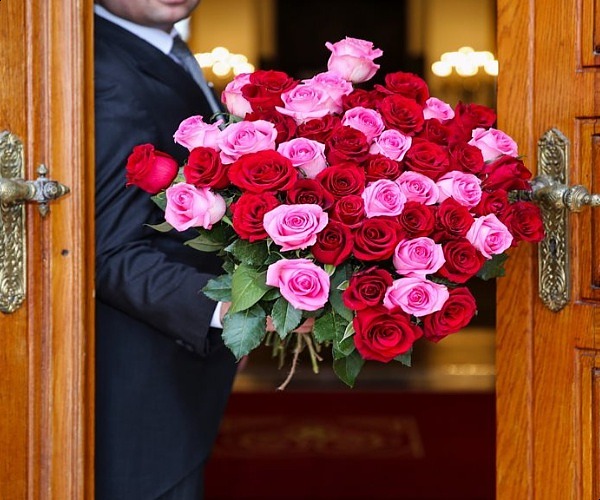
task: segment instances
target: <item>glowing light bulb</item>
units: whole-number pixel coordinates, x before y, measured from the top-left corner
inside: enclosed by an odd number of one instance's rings
[[[431,70],[436,76],[445,77],[449,76],[452,72],[452,66],[450,63],[443,61],[435,61],[431,66]]]

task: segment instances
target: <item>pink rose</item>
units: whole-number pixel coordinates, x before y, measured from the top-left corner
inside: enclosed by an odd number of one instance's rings
[[[394,129],[389,129],[384,131],[377,137],[374,140],[370,147],[369,153],[374,154],[381,154],[393,160],[399,161],[403,159],[406,153],[410,148],[412,144],[412,137],[404,134]]]
[[[439,188],[431,178],[423,174],[411,171],[403,172],[396,181],[402,191],[405,195],[408,201],[413,201],[422,203],[426,205],[433,205],[437,203],[439,199]]]
[[[460,204],[469,208],[476,206],[480,202],[482,195],[481,180],[473,174],[466,173],[454,170],[442,176],[437,182],[440,194],[439,203],[448,198],[452,198]]]
[[[368,41],[349,37],[344,38],[346,39],[333,43],[327,42],[325,45],[332,53],[329,58],[328,63],[328,69],[337,73],[345,79],[352,82],[357,83],[365,82],[373,77],[380,67],[372,61],[383,54],[382,50],[373,48],[373,43]]]
[[[431,97],[426,100],[424,109],[423,110],[423,115],[426,120],[433,118],[437,119],[442,122],[452,119],[455,115],[453,108],[447,103],[435,97]]]
[[[429,274],[434,274],[444,265],[445,261],[442,245],[427,237],[416,237],[418,238],[404,240],[399,243],[394,251],[393,262],[395,268],[398,274],[410,277],[424,277]]]
[[[281,246],[281,251],[286,251],[306,248],[315,244],[319,232],[324,229],[328,222],[328,215],[319,205],[313,204],[298,204],[294,205],[281,205],[266,213],[263,220],[264,227],[266,231],[275,243]]]
[[[244,118],[247,114],[253,112],[250,103],[242,96],[242,88],[246,85],[250,83],[250,73],[244,73],[234,77],[232,81],[227,84],[221,95],[221,101],[229,112],[234,115]]]
[[[327,93],[319,86],[315,84],[308,84],[304,83],[298,85],[288,92],[284,92],[281,96],[284,106],[276,106],[276,110],[285,115],[291,116],[295,120],[297,124],[301,124],[313,119],[320,118],[335,111],[335,105]]]
[[[501,254],[512,245],[513,237],[506,226],[493,214],[489,214],[483,217],[476,218],[468,231],[466,235],[467,240],[487,259],[491,259],[493,255]]]
[[[364,133],[369,142],[376,138],[384,131],[385,127],[380,114],[375,110],[358,106],[347,110],[342,119],[342,125],[349,126]]]
[[[382,179],[368,184],[361,195],[364,201],[364,207],[367,217],[386,216],[396,216],[402,213],[406,201],[406,197],[402,192],[396,182],[388,179]]]
[[[204,122],[202,116],[196,115],[188,118],[182,121],[179,126],[173,137],[175,142],[186,148],[190,151],[195,148],[200,147],[205,147],[218,150],[217,139],[220,134],[220,130],[219,126],[224,123],[221,118],[213,124],[208,124]]]
[[[472,132],[472,139],[467,143],[480,149],[483,155],[484,161],[492,160],[501,155],[506,155],[514,157],[518,156],[517,144],[512,138],[502,131],[492,128],[487,129],[483,128],[475,128]]]
[[[428,315],[441,309],[449,296],[449,292],[446,286],[429,281],[422,278],[414,277],[406,277],[394,281],[392,285],[386,292],[383,303],[385,307],[391,310],[399,306],[403,311],[416,317],[420,317]]]
[[[336,73],[328,71],[317,74],[313,78],[303,80],[303,83],[307,84],[311,84],[323,90],[328,95],[332,102],[331,108],[333,113],[341,113],[342,109],[342,101],[343,97],[349,94],[353,91],[353,87],[351,83],[346,80]]]
[[[211,229],[214,224],[221,220],[226,210],[226,204],[223,198],[206,187],[198,188],[190,184],[184,183],[177,183],[166,190],[166,199],[165,220],[178,231],[184,231],[192,227],[202,227],[206,229]]]
[[[279,288],[282,295],[293,307],[300,310],[313,311],[319,309],[324,306],[328,299],[330,286],[329,277],[327,273],[308,259],[282,259],[270,265],[267,270],[266,284]]]
[[[218,139],[218,145],[221,150],[221,160],[223,164],[229,164],[233,163],[243,155],[266,150],[275,150],[275,142],[278,132],[273,124],[264,120],[258,120],[254,121],[241,121],[230,125],[222,131]]]
[[[296,138],[278,145],[277,152],[291,160],[293,166],[297,168],[303,172],[305,177],[311,179],[315,179],[316,175],[327,167],[327,162],[325,156],[325,145],[314,140],[303,138]]]

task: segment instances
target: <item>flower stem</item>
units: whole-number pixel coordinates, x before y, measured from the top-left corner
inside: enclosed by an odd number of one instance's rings
[[[293,377],[295,373],[300,353],[302,351],[302,347],[303,335],[301,334],[297,334],[297,340],[292,361],[292,364],[288,375],[284,381],[276,390],[282,391],[285,389]]]

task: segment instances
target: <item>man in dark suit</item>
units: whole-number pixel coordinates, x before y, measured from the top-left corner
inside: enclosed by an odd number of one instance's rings
[[[182,161],[188,151],[173,142],[173,133],[184,118],[202,114],[207,122],[213,113],[202,90],[186,70],[170,55],[174,23],[188,16],[200,0],[100,0],[95,7],[96,224],[97,321],[96,326],[96,499],[101,500],[202,499],[202,468],[213,445],[235,374],[235,359],[222,342],[214,303],[200,292],[208,279],[222,272],[219,261],[211,254],[203,254],[182,245],[191,235],[157,232],[146,225],[163,221],[163,213],[152,203],[148,194],[135,187],[125,187],[125,163],[135,144],[148,143]]]

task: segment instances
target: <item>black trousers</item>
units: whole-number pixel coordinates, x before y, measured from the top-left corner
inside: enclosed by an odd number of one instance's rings
[[[156,500],[203,500],[203,466],[194,469],[194,470],[166,492],[158,497]]]

